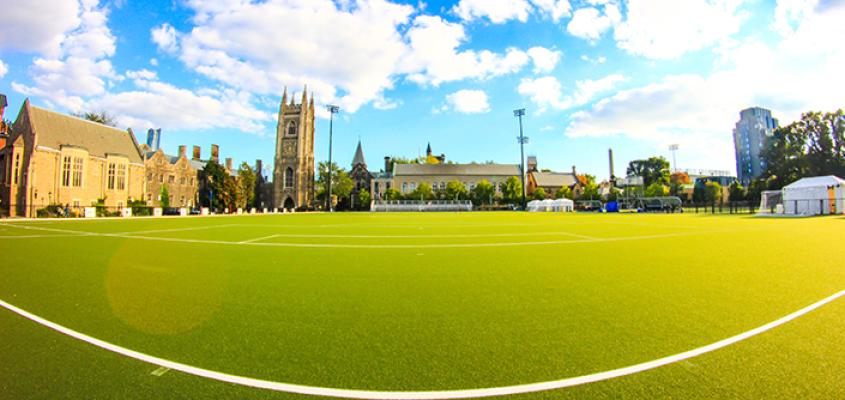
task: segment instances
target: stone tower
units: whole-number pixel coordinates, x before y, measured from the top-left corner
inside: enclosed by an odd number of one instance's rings
[[[303,92],[300,104],[296,104],[292,96],[289,104],[286,88],[281,102],[277,125],[276,150],[273,185],[274,206],[288,209],[311,206],[314,199],[315,174],[314,155],[314,103],[313,94],[309,102],[306,88]]]

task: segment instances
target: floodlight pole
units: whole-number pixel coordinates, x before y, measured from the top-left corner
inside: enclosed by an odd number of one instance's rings
[[[518,109],[514,111],[514,116],[519,119],[520,135],[518,139],[520,146],[520,150],[521,154],[520,159],[520,177],[522,188],[522,207],[524,211],[526,207],[526,198],[525,175],[524,150],[524,144],[528,142],[528,138],[523,136],[523,129],[522,118],[525,114],[525,109]]]
[[[676,160],[676,152],[679,148],[679,144],[672,144],[669,146],[669,150],[672,151],[673,163],[674,172],[678,172],[678,170]]]
[[[333,126],[333,115],[339,112],[339,107],[334,105],[327,105],[327,109],[330,113],[330,120],[329,143],[328,166],[327,164],[328,174],[327,199],[327,208],[329,212],[333,212],[332,197],[332,148]]]

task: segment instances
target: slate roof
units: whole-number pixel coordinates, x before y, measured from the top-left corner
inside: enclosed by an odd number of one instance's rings
[[[84,148],[93,156],[104,158],[109,154],[126,156],[131,162],[142,164],[143,160],[136,141],[132,134],[127,131],[48,110],[35,106],[29,105],[32,128],[35,133],[38,145],[58,150],[63,146],[74,146]]]
[[[451,175],[458,176],[519,176],[519,166],[515,164],[394,164],[394,176],[447,176]]]
[[[361,143],[359,139],[355,154],[353,158],[352,165],[353,167],[360,164],[362,165],[366,165]]]

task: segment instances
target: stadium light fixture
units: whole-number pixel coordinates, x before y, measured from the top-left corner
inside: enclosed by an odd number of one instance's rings
[[[672,168],[673,167],[675,172],[679,172],[678,171],[676,160],[676,151],[680,149],[678,144],[670,144],[669,149],[672,152],[673,162]]]

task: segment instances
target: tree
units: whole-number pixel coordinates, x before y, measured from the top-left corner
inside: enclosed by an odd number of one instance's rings
[[[254,206],[255,195],[256,191],[256,182],[257,180],[255,171],[245,162],[240,165],[238,172],[238,183],[240,191],[239,199],[240,201],[239,207],[245,208],[249,208]]]
[[[729,187],[729,201],[741,201],[746,199],[746,191],[744,187],[738,182],[733,182]]]
[[[218,163],[210,159],[203,169],[204,182],[200,196],[200,201],[201,205],[214,209],[221,209],[225,204],[223,201],[225,181],[228,175],[225,169]]]
[[[763,177],[768,180],[773,188],[780,188],[794,181],[807,176],[834,175],[845,175],[845,112],[839,110],[831,113],[809,112],[802,114],[801,119],[786,126],[775,129],[761,155],[765,165]]]
[[[668,188],[660,182],[654,182],[646,188],[644,192],[644,196],[649,197],[662,197],[668,195]]]
[[[571,200],[574,199],[573,193],[570,187],[566,186],[562,186],[555,194],[555,198],[560,199],[566,198]]]
[[[683,185],[692,183],[691,179],[688,174],[689,173],[683,172],[676,172],[670,175],[670,183],[673,184]]]
[[[546,198],[546,194],[544,189],[542,187],[538,187],[532,194],[531,198],[534,200],[543,200]]]
[[[358,192],[357,199],[358,208],[364,210],[368,210],[370,206],[371,197],[369,192],[366,190],[362,190]]]
[[[223,207],[231,212],[238,208],[241,201],[240,197],[241,193],[241,189],[238,184],[237,179],[227,174],[224,179],[224,183],[220,195],[220,199]]]
[[[634,160],[630,162],[626,172],[630,176],[639,176],[643,178],[644,187],[650,186],[653,182],[658,182],[662,184],[668,184],[670,175],[669,170],[669,163],[664,157],[651,157],[645,160]]]
[[[98,123],[109,126],[116,127],[116,122],[115,118],[104,111],[98,112],[87,112],[74,114],[74,116],[90,121]]]
[[[480,180],[476,185],[472,192],[472,194],[477,204],[481,204],[486,203],[491,204],[495,193],[495,186],[486,180]]]
[[[416,189],[408,195],[408,199],[413,200],[430,200],[434,198],[434,194],[432,188],[430,184],[426,182],[420,182]]]
[[[722,188],[720,184],[716,182],[707,182],[704,186],[704,201],[709,204],[714,204],[720,201],[722,197]]]
[[[395,201],[396,200],[400,200],[402,196],[401,192],[393,188],[389,188],[391,189],[387,189],[384,193],[384,196],[385,200]]]
[[[518,177],[514,176],[510,176],[506,181],[504,185],[503,192],[503,200],[511,204],[521,204],[522,200],[522,185]]]
[[[619,198],[621,194],[620,190],[614,187],[611,187],[607,195],[606,196],[605,200],[609,202],[614,201],[618,201]]]
[[[468,192],[466,186],[462,183],[456,180],[452,180],[454,181],[447,182],[445,192],[447,200],[465,200],[468,196]]]
[[[162,208],[169,208],[170,206],[170,198],[169,191],[167,185],[162,185],[160,192],[160,204]]]
[[[339,205],[343,199],[348,199],[352,191],[354,184],[352,180],[344,170],[338,167],[336,163],[332,162],[332,195],[337,197]],[[328,180],[328,173],[327,162],[320,162],[318,166],[319,175],[316,183],[317,197],[321,204],[325,204]]]

